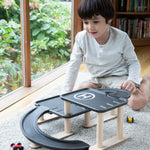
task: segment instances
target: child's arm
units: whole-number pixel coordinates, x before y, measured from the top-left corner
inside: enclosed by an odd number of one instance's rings
[[[139,61],[134,50],[134,47],[131,41],[128,36],[126,36],[125,41],[124,51],[123,56],[125,60],[126,64],[127,62],[128,72],[128,78],[127,80],[134,82],[132,83],[140,84],[139,78],[140,74],[141,68]]]
[[[78,71],[82,61],[82,51],[77,42],[75,42],[72,53],[70,58],[68,70],[67,69],[64,85],[61,93],[65,93],[73,90],[74,85],[78,74]]]

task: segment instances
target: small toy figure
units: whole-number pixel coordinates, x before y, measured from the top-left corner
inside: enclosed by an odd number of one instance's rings
[[[132,117],[127,117],[127,122],[129,123],[133,123],[134,122],[134,118]]]
[[[11,146],[13,149],[14,150],[23,150],[24,148],[21,144],[21,143],[16,144],[12,143]]]

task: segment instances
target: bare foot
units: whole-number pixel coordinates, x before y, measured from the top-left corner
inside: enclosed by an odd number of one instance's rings
[[[146,97],[149,98],[150,96],[150,75],[143,75],[142,78],[141,86],[140,87],[143,92],[144,92]]]
[[[143,75],[142,77],[142,81],[140,87],[136,89],[136,92],[131,94],[130,98],[128,100],[128,104],[132,109],[137,110],[141,109],[142,108],[147,104],[148,100],[148,99],[150,96],[150,76],[148,75]]]
[[[139,89],[137,87],[137,92],[133,94],[131,94],[130,98],[128,100],[128,105],[134,110],[138,110],[142,108],[147,104],[148,100],[148,98],[146,98],[144,93]]]

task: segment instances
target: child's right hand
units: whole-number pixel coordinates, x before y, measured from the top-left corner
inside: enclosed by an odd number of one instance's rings
[[[120,86],[121,89],[124,89],[130,91],[131,93],[135,93],[136,91],[136,87],[134,82],[130,80],[125,80],[127,81],[122,82]]]

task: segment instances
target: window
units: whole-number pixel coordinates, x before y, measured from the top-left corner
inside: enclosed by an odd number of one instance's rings
[[[30,31],[31,37],[30,41],[31,57],[31,75],[32,81],[38,78],[56,68],[64,64],[69,60],[71,49],[71,2],[66,1],[54,0],[47,0],[45,1],[33,1],[33,2],[29,4],[30,8]]]
[[[32,66],[37,65],[38,67],[38,64],[35,65],[35,63],[31,61],[35,59],[36,59],[36,50],[39,47],[35,47],[40,45],[41,51],[44,49],[47,53],[46,48],[43,48],[44,45],[42,40],[37,41],[40,43],[36,43],[35,37],[38,37],[38,33],[39,34],[39,38],[44,39],[44,35],[41,33],[45,33],[47,28],[50,26],[49,20],[47,20],[46,7],[44,9],[44,5],[43,7],[45,14],[42,19],[39,16],[41,15],[40,10],[37,11],[39,12],[32,12],[31,9],[31,5],[33,8],[33,2],[37,7],[38,9],[40,8],[38,2],[46,2],[48,3],[52,0],[40,0],[42,1],[35,0],[31,0],[31,3],[29,0],[23,1],[25,0],[20,0],[20,7],[21,13],[20,11],[21,17],[21,50],[20,57],[18,57],[18,59],[22,60],[22,70],[21,77],[23,76],[21,88],[15,91],[8,94],[0,99],[0,111],[18,101],[27,95],[28,95],[41,86],[45,86],[43,85],[47,83],[45,82],[51,82],[51,80],[53,80],[46,76],[46,80],[39,79],[39,82],[32,82],[32,86],[31,83],[32,79],[36,79],[37,78],[39,77],[44,73],[42,72],[46,73],[55,67],[57,67],[62,64],[68,61],[68,56],[69,51],[70,47],[69,39],[68,37],[70,36],[70,40],[74,41],[74,36],[75,38],[76,33],[82,29],[82,23],[80,18],[78,17],[77,12],[77,8],[81,0],[72,0],[72,27],[71,31],[70,30],[66,31],[67,26],[71,24],[71,20],[68,25],[67,23],[69,22],[63,22],[64,24],[64,35],[67,36],[68,40],[65,41],[67,46],[67,47],[61,45],[61,41],[64,44],[63,39],[59,39],[61,50],[58,54],[55,54],[55,50],[55,49],[52,50],[54,53],[49,53],[49,54],[46,59],[50,59],[50,55],[59,55],[60,59],[63,54],[67,56],[65,60],[61,59],[62,63],[59,62],[58,65],[54,66],[53,64],[51,65],[48,64],[50,67],[43,70],[41,72],[33,70],[32,71]],[[38,17],[39,21],[45,19],[47,22],[47,24],[41,24],[41,28],[39,27],[35,28],[37,27],[34,25],[39,25],[38,23],[34,21],[34,17]],[[49,42],[49,46],[52,46],[57,48],[57,44],[58,40],[56,39],[55,41]],[[59,29],[55,28],[51,29],[49,28],[48,32],[50,32],[54,34],[55,32],[57,33]],[[64,19],[62,18],[57,18],[57,16],[52,16],[52,18],[48,18],[54,21],[54,17],[57,21],[57,19]],[[67,53],[65,52],[63,48],[67,48],[68,49]],[[65,72],[66,68],[61,70],[60,72]],[[71,33],[68,32],[73,32],[71,37],[69,34]],[[42,51],[38,56],[43,55]],[[55,0],[55,1],[59,2],[61,1]],[[57,9],[55,13],[59,13],[57,11]],[[45,41],[48,40],[45,37]],[[32,78],[31,80],[31,74],[32,76],[33,74]],[[42,64],[45,65],[45,62]],[[26,87],[30,87],[31,88],[26,88]],[[71,8],[71,4],[70,6],[70,10]],[[34,9],[36,9],[35,7],[34,5]],[[64,13],[62,17],[65,15]],[[21,54],[22,52],[22,56],[21,58]],[[56,26],[55,24],[52,25]],[[55,78],[56,76],[52,77]],[[32,36],[30,35],[33,34]]]
[[[0,3],[0,97],[16,89],[21,86],[22,86],[22,78],[21,59],[21,39],[20,34],[21,36],[20,14],[20,4],[19,0],[14,1],[12,0],[1,0]]]
[[[32,0],[24,2],[17,0],[2,0],[1,3],[0,30],[1,28],[0,36],[0,41],[1,45],[0,50],[0,71],[1,69],[0,78],[0,97],[22,86],[22,82],[26,87],[31,86],[31,78],[32,80],[36,79],[65,63],[69,60],[70,53],[71,49],[71,2],[62,1],[58,0]],[[20,9],[22,10],[21,13],[22,22],[20,24]],[[29,8],[25,7],[29,2]],[[22,50],[22,62],[21,59],[21,48]],[[21,35],[21,25],[22,27],[22,38]],[[22,72],[23,74],[23,83],[22,80]],[[22,40],[22,48],[21,45],[21,38]],[[28,31],[30,27],[30,32]]]

